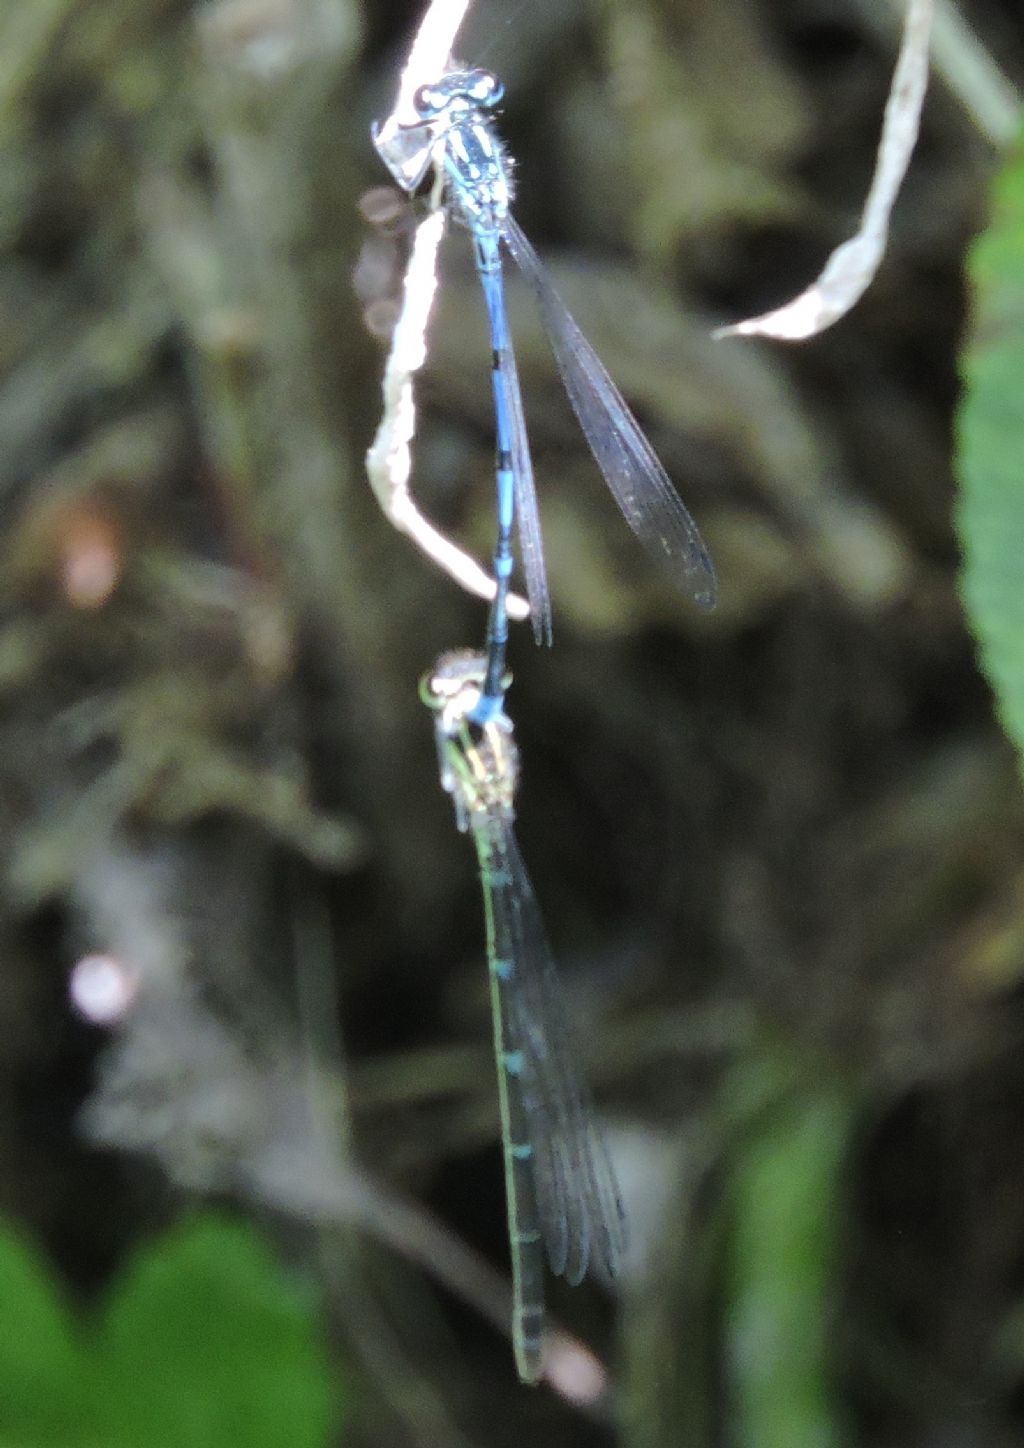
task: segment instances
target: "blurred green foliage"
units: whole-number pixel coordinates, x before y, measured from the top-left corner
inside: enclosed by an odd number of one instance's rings
[[[994,189],[991,221],[970,250],[968,268],[973,294],[973,310],[962,363],[964,390],[958,421],[958,467],[962,487],[957,519],[964,552],[962,594],[979,648],[980,661],[994,690],[1003,724],[1020,751],[1024,751],[1024,429],[1024,142],[1018,142],[998,175]]]
[[[824,1075],[814,1082],[799,1056],[766,1052],[738,1065],[724,1084],[725,1109],[745,1121],[727,1185],[731,1224],[727,1254],[728,1290],[724,1321],[734,1442],[747,1448],[833,1448],[845,1441],[844,1416],[832,1361],[832,1331],[842,1239],[845,1166],[854,1104],[839,1082]]]
[[[219,1448],[224,1445],[312,1448],[326,1443],[339,1408],[314,1299],[303,1282],[288,1277],[254,1229],[211,1213],[191,1218],[138,1251],[94,1313],[80,1317],[63,1301],[53,1273],[37,1249],[6,1223],[0,1229],[0,1443],[26,1448],[53,1444],[68,1448]]]

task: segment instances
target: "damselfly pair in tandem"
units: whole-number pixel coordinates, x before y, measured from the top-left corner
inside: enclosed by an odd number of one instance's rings
[[[492,121],[503,87],[489,70],[454,70],[415,93],[417,120],[375,141],[394,178],[411,194],[434,165],[444,174],[449,206],[470,232],[490,326],[496,431],[497,532],[494,558],[495,588],[483,654],[460,652],[443,655],[420,689],[434,716],[441,784],[453,799],[458,826],[474,839],[483,891],[513,1274],[513,1342],[519,1376],[536,1383],[544,1371],[543,1250],[554,1272],[577,1284],[592,1267],[605,1279],[616,1276],[625,1244],[625,1221],[615,1175],[586,1090],[573,1066],[568,1017],[533,889],[513,832],[519,762],[506,702],[507,595],[514,566],[516,533],[537,642],[551,639],[551,613],[539,516],[520,388],[506,312],[502,269],[503,249],[512,256],[534,291],[563,382],[585,437],[618,506],[644,547],[703,608],[714,605],[715,572],[699,531],[617,387],[570,315],[513,215],[509,163]]]

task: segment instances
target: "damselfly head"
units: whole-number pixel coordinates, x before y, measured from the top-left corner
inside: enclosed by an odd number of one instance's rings
[[[446,652],[439,657],[433,669],[423,676],[420,685],[420,697],[427,706],[434,709],[443,709],[457,701],[464,702],[467,713],[479,699],[486,673],[486,660],[484,654],[466,649]]]
[[[433,670],[424,675],[420,682],[419,692],[422,702],[441,716],[439,721],[443,727],[450,730],[471,722],[480,702],[487,671],[487,658],[479,652],[467,649],[446,652],[440,656]],[[502,695],[512,682],[511,672],[506,671],[501,682]],[[504,711],[499,707],[495,712],[496,723],[505,721]]]
[[[491,71],[481,68],[450,72],[439,81],[419,87],[414,94],[413,103],[422,120],[435,119],[457,105],[461,109],[491,109],[501,101],[504,93],[503,83]]]

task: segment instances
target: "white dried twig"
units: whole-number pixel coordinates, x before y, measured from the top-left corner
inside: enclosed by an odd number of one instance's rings
[[[834,251],[816,282],[787,305],[762,315],[717,330],[714,336],[761,335],[788,341],[804,340],[821,332],[845,315],[858,301],[875,276],[887,244],[890,215],[916,142],[928,77],[929,42],[936,0],[908,0],[900,51],[887,104],[874,177],[864,207],[858,232]]]
[[[421,22],[400,79],[398,95],[394,111],[381,128],[378,139],[383,139],[388,130],[415,122],[418,118],[413,99],[419,86],[433,82],[447,70],[456,36],[472,0],[432,0]]]
[[[495,597],[495,580],[477,562],[436,529],[419,511],[410,491],[411,459],[410,445],[415,434],[416,418],[413,382],[426,357],[426,334],[437,286],[437,256],[444,227],[444,211],[438,208],[419,225],[404,279],[401,309],[393,334],[383,380],[384,412],[365,462],[370,483],[386,518],[462,587],[485,600]],[[451,47],[471,0],[433,0],[419,29],[402,76],[394,110],[374,136],[375,145],[394,176],[404,185],[404,168],[414,150],[403,139],[401,127],[417,120],[412,98],[419,86],[436,80],[448,67]],[[528,617],[529,605],[520,596],[509,596],[508,614],[516,620]],[[419,139],[419,154],[424,156],[423,145],[433,143],[428,137]]]
[[[1006,149],[1018,135],[1024,115],[1024,103],[1019,89],[1001,68],[963,16],[954,0],[936,0],[930,48],[932,70],[958,100],[977,130],[998,149]],[[887,30],[887,19],[876,0],[857,0],[866,22],[884,34]],[[887,8],[901,13],[906,0],[887,0]]]

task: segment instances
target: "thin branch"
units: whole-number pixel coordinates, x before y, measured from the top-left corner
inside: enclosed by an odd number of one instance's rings
[[[1024,119],[1024,101],[1019,90],[1005,73],[951,0],[936,0],[931,47],[932,69],[959,101],[979,132],[998,149],[1004,149],[1014,141]],[[880,19],[876,0],[859,0],[866,19],[877,26]],[[887,0],[890,8],[900,11],[904,0]]]
[[[269,1152],[242,1173],[247,1189],[261,1202],[306,1223],[352,1225],[423,1269],[455,1296],[466,1303],[505,1337],[510,1336],[512,1316],[511,1290],[507,1278],[426,1209],[375,1183],[364,1171],[342,1171],[317,1163],[292,1143],[280,1154]],[[545,1348],[545,1378],[556,1393],[582,1408],[596,1405],[608,1387],[608,1372],[587,1346],[558,1324],[548,1324]]]
[[[875,171],[857,234],[832,252],[819,278],[804,292],[781,308],[717,330],[714,335],[719,338],[732,335],[760,335],[788,341],[804,340],[825,330],[851,310],[873,280],[886,250],[891,212],[916,143],[928,77],[929,42],[936,0],[908,0],[901,47],[887,104]]]

